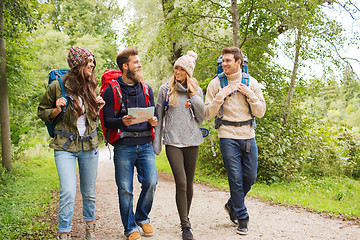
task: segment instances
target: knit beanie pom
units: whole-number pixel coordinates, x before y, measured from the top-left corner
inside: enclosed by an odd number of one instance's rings
[[[196,63],[197,55],[195,52],[190,50],[191,51],[188,51],[186,55],[184,55],[176,60],[175,65],[174,63],[174,68],[177,66],[179,66],[183,68],[188,74],[191,78],[192,77]]]
[[[187,56],[188,55],[192,57],[196,60],[197,59],[197,55],[193,50],[192,52],[191,50],[187,52]]]

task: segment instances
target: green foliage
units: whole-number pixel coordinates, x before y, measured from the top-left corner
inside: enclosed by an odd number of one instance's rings
[[[4,33],[6,38],[16,38],[20,35],[25,31],[29,31],[33,30],[36,26],[37,22],[37,14],[36,9],[39,5],[38,1],[34,0],[29,0],[25,1],[21,0],[2,0],[3,8],[2,6],[4,17]]]
[[[260,183],[255,184],[249,194],[252,196],[260,197],[264,201],[270,201],[279,204],[292,206],[294,205],[307,208],[317,212],[326,213],[332,216],[338,216],[350,219],[356,219],[359,223],[360,215],[360,209],[358,200],[360,196],[360,182],[349,178],[331,176],[333,177],[315,178],[308,178],[304,177],[298,181],[284,182],[279,182],[271,185]]]
[[[53,214],[57,210],[48,207],[55,206],[53,198],[53,192],[58,190],[59,185],[55,163],[50,152],[33,148],[29,153],[32,155],[25,156],[20,160],[16,164],[11,172],[5,172],[3,168],[0,168],[0,239],[55,239],[56,227]]]
[[[114,33],[111,29],[111,24],[117,14],[121,13],[114,1],[97,1],[96,4],[83,0],[74,5],[72,1],[50,1],[50,3],[43,3],[33,4],[29,1],[27,6],[29,11],[28,15],[36,16],[43,23],[37,25],[37,29],[30,33],[26,32],[24,26],[19,24],[19,30],[15,39],[13,35],[8,35],[6,39],[7,45],[7,76],[9,87],[10,119],[11,127],[11,140],[17,150],[24,149],[18,145],[22,138],[27,135],[35,128],[44,128],[44,124],[37,119],[37,106],[46,89],[49,70],[68,67],[67,60],[68,49],[72,45],[78,45],[89,48],[94,54],[97,62],[96,73],[99,79],[105,69],[109,69],[116,68],[115,60],[116,52],[116,38]],[[62,19],[73,15],[75,20],[77,17],[85,17],[88,21],[81,22],[84,26],[92,25],[92,28],[81,28],[87,32],[80,32],[70,36],[70,32],[74,32],[65,25],[61,25]],[[50,17],[56,8],[61,8],[62,4],[70,7],[68,12],[62,12],[63,15],[59,16],[58,22]],[[81,12],[76,12],[80,7],[84,7]],[[6,15],[7,22],[13,20]],[[53,27],[54,25],[58,26],[56,31]],[[16,5],[18,1],[13,2]]]
[[[97,37],[98,36],[105,35],[113,39],[115,38],[115,34],[111,27],[113,21],[118,15],[122,15],[122,11],[119,9],[117,1],[113,0],[106,1],[104,0],[99,1],[79,0],[74,5],[74,2],[70,0],[51,0],[48,4],[47,10],[44,14],[49,17],[49,21],[57,31],[62,32],[70,38],[70,45],[75,45],[78,39],[87,36]]]

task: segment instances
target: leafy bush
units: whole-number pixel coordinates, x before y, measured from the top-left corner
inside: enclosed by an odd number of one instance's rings
[[[271,183],[285,180],[287,181],[300,178],[303,176],[316,177],[346,176],[355,178],[359,178],[360,154],[359,144],[357,138],[344,126],[339,128],[334,124],[330,122],[323,122],[314,118],[309,118],[299,106],[294,103],[291,115],[287,120],[285,125],[283,121],[283,104],[270,103],[264,117],[257,120],[256,140],[257,140],[259,154],[258,163],[258,180],[262,182]],[[216,175],[222,175],[226,176],[219,147],[219,141],[217,137],[217,132],[214,128],[213,121],[208,121],[203,124],[209,129],[212,136],[215,147],[216,157],[212,156],[211,144],[209,138],[204,138],[204,143],[200,146],[199,157],[199,166],[205,174]]]

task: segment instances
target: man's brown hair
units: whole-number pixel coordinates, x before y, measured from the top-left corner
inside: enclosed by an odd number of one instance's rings
[[[229,46],[231,47],[227,47],[222,50],[222,55],[227,54],[233,54],[234,56],[235,61],[241,60],[241,67],[243,64],[244,60],[244,56],[240,48],[233,46]]]
[[[131,47],[124,50],[117,55],[117,59],[116,59],[118,67],[119,67],[122,72],[123,70],[123,64],[129,62],[129,57],[134,55],[138,55],[138,49],[135,47]]]

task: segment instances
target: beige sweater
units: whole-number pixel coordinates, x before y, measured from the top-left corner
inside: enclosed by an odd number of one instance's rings
[[[229,97],[224,102],[225,95],[219,92],[221,88],[219,78],[217,77],[211,81],[208,86],[205,101],[205,113],[207,119],[213,119],[217,114],[219,118],[221,114],[220,106],[223,104],[224,115],[223,120],[237,122],[246,121],[251,119],[248,103],[246,101],[244,95],[238,92]],[[260,118],[264,116],[266,109],[266,104],[259,84],[257,80],[251,77],[249,86],[251,93],[247,96],[252,112],[254,116]],[[221,125],[218,130],[218,138],[245,139],[255,138],[255,130],[249,125],[238,127],[226,125]],[[242,77],[242,71],[226,76],[228,80],[228,85],[231,86],[232,90],[236,90],[237,86],[241,83]]]

